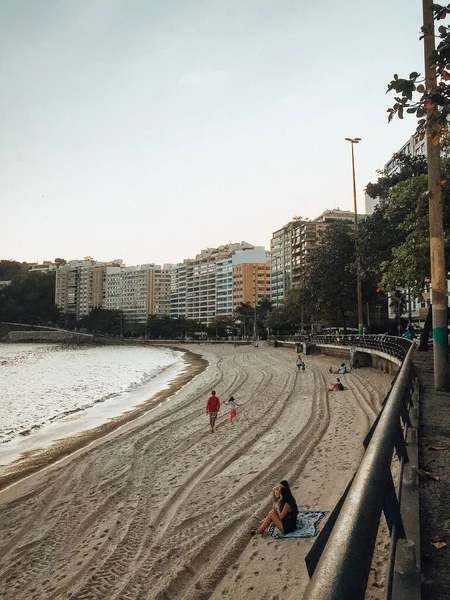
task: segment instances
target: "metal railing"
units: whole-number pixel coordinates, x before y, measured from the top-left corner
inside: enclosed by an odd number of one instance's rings
[[[410,423],[408,411],[412,403],[412,358],[413,344],[408,340],[391,336],[350,336],[338,339],[334,336],[315,336],[315,344],[351,346],[361,349],[365,348],[389,354],[403,361],[380,413],[365,440],[366,449],[359,467],[342,498],[332,513],[306,559],[307,566],[311,579],[304,596],[305,600],[364,600],[381,515],[384,511],[391,536],[391,548],[395,549],[397,538],[405,538],[400,502],[401,490],[397,496],[391,470],[394,448],[402,464],[408,461],[405,438],[407,429]],[[393,562],[390,558],[386,588],[386,598],[391,598]]]
[[[402,360],[406,357],[407,353],[411,346],[411,341],[405,338],[387,335],[351,335],[343,336],[335,335],[316,335],[312,342],[318,345],[341,346],[352,346],[364,349],[374,350],[385,353],[398,359]]]

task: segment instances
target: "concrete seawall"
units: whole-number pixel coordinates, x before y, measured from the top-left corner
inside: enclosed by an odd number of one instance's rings
[[[401,364],[400,360],[386,353],[376,350],[363,348],[364,350],[356,349],[354,356],[358,361],[358,367],[372,367],[389,374],[395,375]],[[332,357],[340,358],[350,360],[350,346],[323,346],[312,343],[308,345],[308,350],[305,354],[313,353],[315,354],[320,353]],[[295,351],[298,343],[286,341],[281,342],[277,341],[276,344],[279,347],[290,347]],[[271,346],[274,343],[270,342]]]
[[[41,330],[35,330],[31,331],[11,331],[2,337],[0,341],[10,343],[21,343],[25,342],[42,343],[93,343],[95,340],[93,335],[62,330],[43,331]]]

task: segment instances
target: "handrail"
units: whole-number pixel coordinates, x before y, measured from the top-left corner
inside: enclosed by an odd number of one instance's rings
[[[318,335],[314,337],[313,343],[317,344],[347,346],[355,346],[380,351],[395,357],[401,360],[405,358],[408,351],[412,344],[410,340],[403,338],[382,334],[384,335],[348,335],[344,336],[336,335]]]
[[[327,543],[304,595],[304,600],[363,600],[366,588],[382,510],[386,508],[387,498],[392,481],[391,464],[394,449],[399,442],[400,419],[405,410],[405,398],[409,397],[412,383],[412,360],[413,344],[408,340],[391,336],[357,336],[358,340],[340,342],[339,345],[353,345],[386,352],[389,348],[397,358],[404,359],[384,406],[358,469]],[[335,339],[327,343],[336,345],[336,336],[330,336]],[[325,340],[320,340],[315,338],[316,343],[326,343]],[[375,341],[373,337],[381,337],[384,339]]]

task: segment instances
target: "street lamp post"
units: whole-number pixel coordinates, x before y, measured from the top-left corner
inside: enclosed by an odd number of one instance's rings
[[[257,319],[256,312],[257,296],[257,292],[256,288],[257,284],[256,277],[257,279],[257,269],[256,265],[253,266],[254,280],[254,313],[253,328],[253,332],[254,340],[256,340],[257,334]]]
[[[358,230],[357,202],[356,191],[355,167],[354,160],[354,145],[360,142],[362,138],[344,138],[351,143],[352,173],[353,188],[354,210],[355,241],[356,255],[356,267],[357,289],[357,300],[358,326],[359,334],[363,336],[363,317],[362,294],[360,271],[358,240],[359,237]]]

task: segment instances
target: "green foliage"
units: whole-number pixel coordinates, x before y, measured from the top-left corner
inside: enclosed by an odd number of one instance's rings
[[[234,311],[234,322],[239,328],[235,331],[240,335],[253,335],[254,330],[255,318],[256,317],[256,335],[260,337],[265,337],[267,327],[270,327],[269,322],[269,316],[273,311],[272,302],[268,298],[264,298],[256,305],[256,314],[255,316],[255,308],[249,303],[242,303]]]
[[[356,305],[356,274],[354,230],[348,223],[337,222],[331,224],[324,232],[319,243],[311,254],[305,275],[304,289],[308,291],[308,309],[318,320],[340,322],[345,329],[349,312],[353,311]]]
[[[422,175],[427,173],[427,162],[425,156],[413,156],[402,154],[394,156],[401,170],[389,175],[385,173],[380,177],[376,183],[369,182],[366,187],[366,191],[369,196],[374,199],[378,198],[382,199],[386,199],[391,188],[401,182],[417,176]]]
[[[206,326],[195,321],[182,318],[172,318],[168,315],[149,315],[147,322],[147,337],[151,339],[178,339],[186,337],[195,338],[197,333],[206,331]]]
[[[88,315],[82,317],[79,322],[78,326],[85,329],[89,332],[96,334],[116,335],[120,335],[122,322],[122,318],[121,311],[117,310],[108,310],[100,308],[92,308]]]
[[[55,272],[29,274],[20,264],[13,261],[0,261],[3,276],[8,273],[13,283],[0,289],[0,321],[24,323],[32,325],[54,325],[58,323],[60,316],[60,311],[55,305]]]
[[[426,90],[424,79],[419,79],[420,75],[416,72],[411,72],[408,78],[400,78],[396,73],[388,86],[387,92],[393,91],[397,94],[394,105],[388,109],[388,123],[396,114],[401,120],[405,112],[413,114],[419,119],[417,128],[418,132],[423,132],[425,126],[427,113],[429,113],[432,120],[432,126],[435,132],[432,142],[437,144],[441,135],[447,131],[447,119],[450,114],[450,87],[447,83],[450,79],[450,27],[439,26],[437,36],[440,41],[430,59],[436,70],[436,74],[441,79],[434,90]],[[437,4],[433,4],[434,20],[444,19],[450,12],[450,5],[444,6]],[[421,39],[426,35],[432,34],[422,28],[422,34]]]
[[[21,263],[16,261],[10,260],[0,260],[0,281],[14,281],[28,274],[28,267],[27,263]]]

